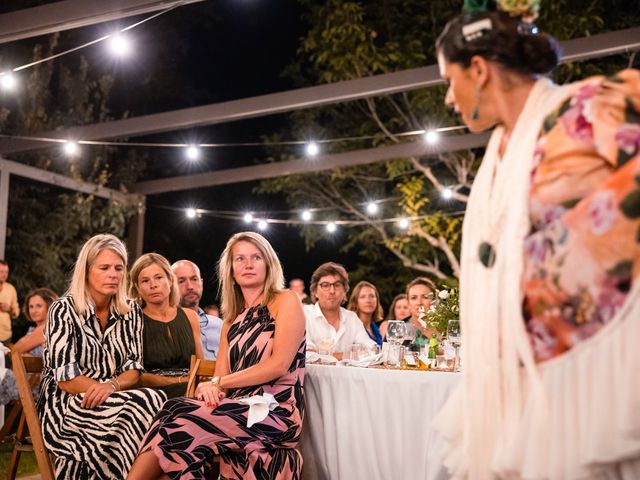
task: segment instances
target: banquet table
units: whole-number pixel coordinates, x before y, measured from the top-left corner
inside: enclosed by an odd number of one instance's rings
[[[306,410],[301,441],[303,461],[303,480],[360,480],[417,479],[436,480],[448,478],[438,454],[443,442],[429,424],[461,378],[460,373],[431,371],[399,370],[309,364],[305,369],[305,396]]]

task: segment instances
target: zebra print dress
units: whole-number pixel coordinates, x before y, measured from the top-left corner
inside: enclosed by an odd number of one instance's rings
[[[72,395],[59,389],[58,382],[70,380],[81,375],[100,381],[106,380],[132,369],[142,370],[142,323],[140,308],[131,301],[132,310],[125,317],[112,311],[103,333],[98,318],[91,312],[83,317],[77,315],[71,296],[65,295],[53,303],[49,311],[45,334],[44,366],[39,405],[43,436],[46,446],[56,457],[56,479],[124,479],[134,459],[141,440],[166,398],[162,392],[146,388],[114,392],[103,404],[91,410],[80,406],[84,394]]]

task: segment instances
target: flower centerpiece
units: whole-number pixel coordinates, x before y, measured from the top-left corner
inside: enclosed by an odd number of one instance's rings
[[[419,322],[426,328],[433,327],[445,336],[449,320],[458,319],[460,314],[459,307],[459,291],[455,288],[436,290],[435,300],[431,304],[430,308],[426,311],[422,306],[419,312]]]

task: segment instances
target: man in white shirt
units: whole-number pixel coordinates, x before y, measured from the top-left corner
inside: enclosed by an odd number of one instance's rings
[[[311,290],[312,298],[317,300],[316,304],[303,306],[306,318],[306,334],[307,350],[318,350],[317,344],[319,340],[333,343],[332,353],[346,352],[351,344],[375,345],[374,341],[369,338],[361,321],[355,313],[340,307],[345,301],[349,286],[347,272],[343,266],[332,262],[327,262],[316,269],[311,278]]]

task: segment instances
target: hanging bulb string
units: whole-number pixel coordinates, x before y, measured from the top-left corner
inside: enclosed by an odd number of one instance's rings
[[[0,76],[7,74],[9,72],[17,72],[55,59],[74,52],[88,47],[106,40],[112,36],[112,34],[108,34],[80,45],[36,61],[23,65],[14,68],[1,73]],[[167,8],[156,13],[140,21],[119,30],[120,33],[133,29],[174,9],[182,5],[186,2],[183,0],[175,3]],[[48,139],[44,141],[53,141],[56,139]]]

